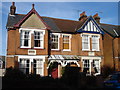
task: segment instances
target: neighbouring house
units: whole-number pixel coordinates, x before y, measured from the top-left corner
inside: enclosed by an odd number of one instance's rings
[[[104,57],[104,65],[108,66],[106,67],[111,67],[112,69],[116,71],[120,71],[120,26],[116,25],[105,24],[101,24],[101,26],[103,29],[105,33],[103,41],[103,45]]]
[[[108,63],[103,58],[108,56],[106,55],[104,54],[109,52],[103,50],[105,45],[105,37],[109,36],[110,35],[104,31],[110,31],[103,27],[104,25],[100,23],[100,18],[97,13],[93,16],[87,16],[85,12],[81,13],[78,21],[62,19],[40,16],[34,7],[33,3],[32,8],[27,14],[17,14],[16,11],[16,7],[14,2],[13,2],[10,8],[10,12],[8,15],[8,19],[6,27],[7,27],[8,33],[7,50],[6,67],[9,68],[9,67],[18,68],[26,74],[38,74],[42,76],[46,76],[51,75],[57,77],[61,77],[62,69],[65,67],[74,67],[79,68],[80,72],[84,72],[88,75],[97,75],[101,74],[101,67],[106,63]]]
[[[5,58],[7,57],[3,56],[0,56],[0,77],[3,76],[4,76],[5,72]]]

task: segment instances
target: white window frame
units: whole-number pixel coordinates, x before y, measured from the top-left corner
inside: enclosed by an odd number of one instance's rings
[[[42,32],[42,34],[43,32],[42,43],[41,47],[37,47],[33,46],[35,47],[33,48],[44,49],[44,31],[33,30],[35,31],[33,32]],[[35,38],[34,39],[35,41]],[[41,39],[40,38],[40,40],[41,40]],[[34,43],[34,45],[35,45],[35,44]]]
[[[91,36],[92,40],[91,38],[92,42],[92,51],[100,51],[100,43],[99,45],[100,40],[100,36],[96,35],[93,35]],[[98,36],[96,37],[97,45],[97,49],[93,49],[93,36]]]
[[[90,74],[88,75],[91,75],[91,68],[92,70],[91,66],[91,62],[93,62],[93,60],[99,60],[99,69],[98,73],[93,74],[96,75],[94,76],[101,74],[101,61],[102,57],[91,57],[83,56],[82,55],[81,60],[84,65],[84,61],[82,60],[86,59],[91,61],[89,61],[90,63],[90,67],[89,71],[90,69]],[[82,69],[84,68],[83,66]]]
[[[20,48],[31,48],[31,34],[29,30],[21,30],[21,33],[20,33]],[[22,44],[23,41],[21,39],[23,39],[23,37],[22,36],[26,35],[24,33],[25,33],[25,31],[29,31],[29,40],[28,40],[28,46],[22,46],[21,44]],[[23,32],[24,32],[24,33]],[[23,34],[23,35],[22,34]]]
[[[58,48],[56,49],[52,49],[51,47],[51,50],[60,50],[60,34],[59,33],[51,33],[50,35],[52,39],[52,35],[53,34],[54,35],[58,35]],[[52,42],[52,41],[51,39],[51,44]]]
[[[18,62],[20,62],[20,59],[29,59],[30,60],[29,64],[30,62],[29,68],[30,66],[29,70],[29,74],[31,74],[31,64],[33,61],[33,59],[42,59],[43,60],[42,65],[43,63],[42,71],[40,75],[43,76],[44,76],[44,68],[45,56],[26,56],[22,55],[24,56],[20,55],[22,56],[18,56]]]
[[[71,41],[72,35],[70,34],[62,34],[62,38],[64,42],[64,40],[63,37],[64,36],[69,36],[69,49],[63,49],[63,51],[71,51]],[[63,41],[63,45],[64,43]]]
[[[22,30],[23,31],[30,31],[30,33],[28,34],[30,34],[29,47],[25,47],[20,45],[20,48],[31,48],[31,34],[34,34],[34,31],[41,32],[43,32],[43,43],[42,47],[35,47],[33,48],[44,49],[44,42],[45,34],[45,30],[41,29],[36,29],[32,28],[34,29],[26,28],[20,28],[19,31],[20,34]],[[21,36],[20,39],[21,41]],[[33,40],[32,42],[34,42]]]
[[[82,51],[90,51],[90,35],[88,34],[81,34],[82,40]],[[88,35],[88,49],[84,49],[83,46],[83,35]]]

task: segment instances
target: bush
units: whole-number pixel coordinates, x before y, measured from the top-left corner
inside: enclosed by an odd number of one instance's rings
[[[23,72],[16,68],[9,67],[11,68],[7,68],[6,71],[4,78],[19,79],[24,79],[26,76]]]
[[[105,79],[106,77],[114,72],[114,69],[112,67],[108,66],[103,66],[102,69],[102,74]]]

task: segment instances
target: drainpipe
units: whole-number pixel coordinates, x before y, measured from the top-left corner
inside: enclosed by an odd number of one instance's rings
[[[112,40],[112,47],[113,59],[113,66],[114,72],[116,69],[115,65],[115,61],[114,48],[114,42],[115,36]]]

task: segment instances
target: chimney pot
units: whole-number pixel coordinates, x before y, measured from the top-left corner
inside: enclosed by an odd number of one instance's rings
[[[87,17],[86,13],[85,12],[85,11],[81,13],[80,16],[79,21],[84,21]]]
[[[100,18],[97,12],[93,17],[96,21],[98,23],[100,23]]]
[[[34,8],[34,4],[32,4],[32,8]]]
[[[12,2],[12,4],[10,8],[10,13],[11,15],[15,15],[16,10],[15,3],[16,2]]]

